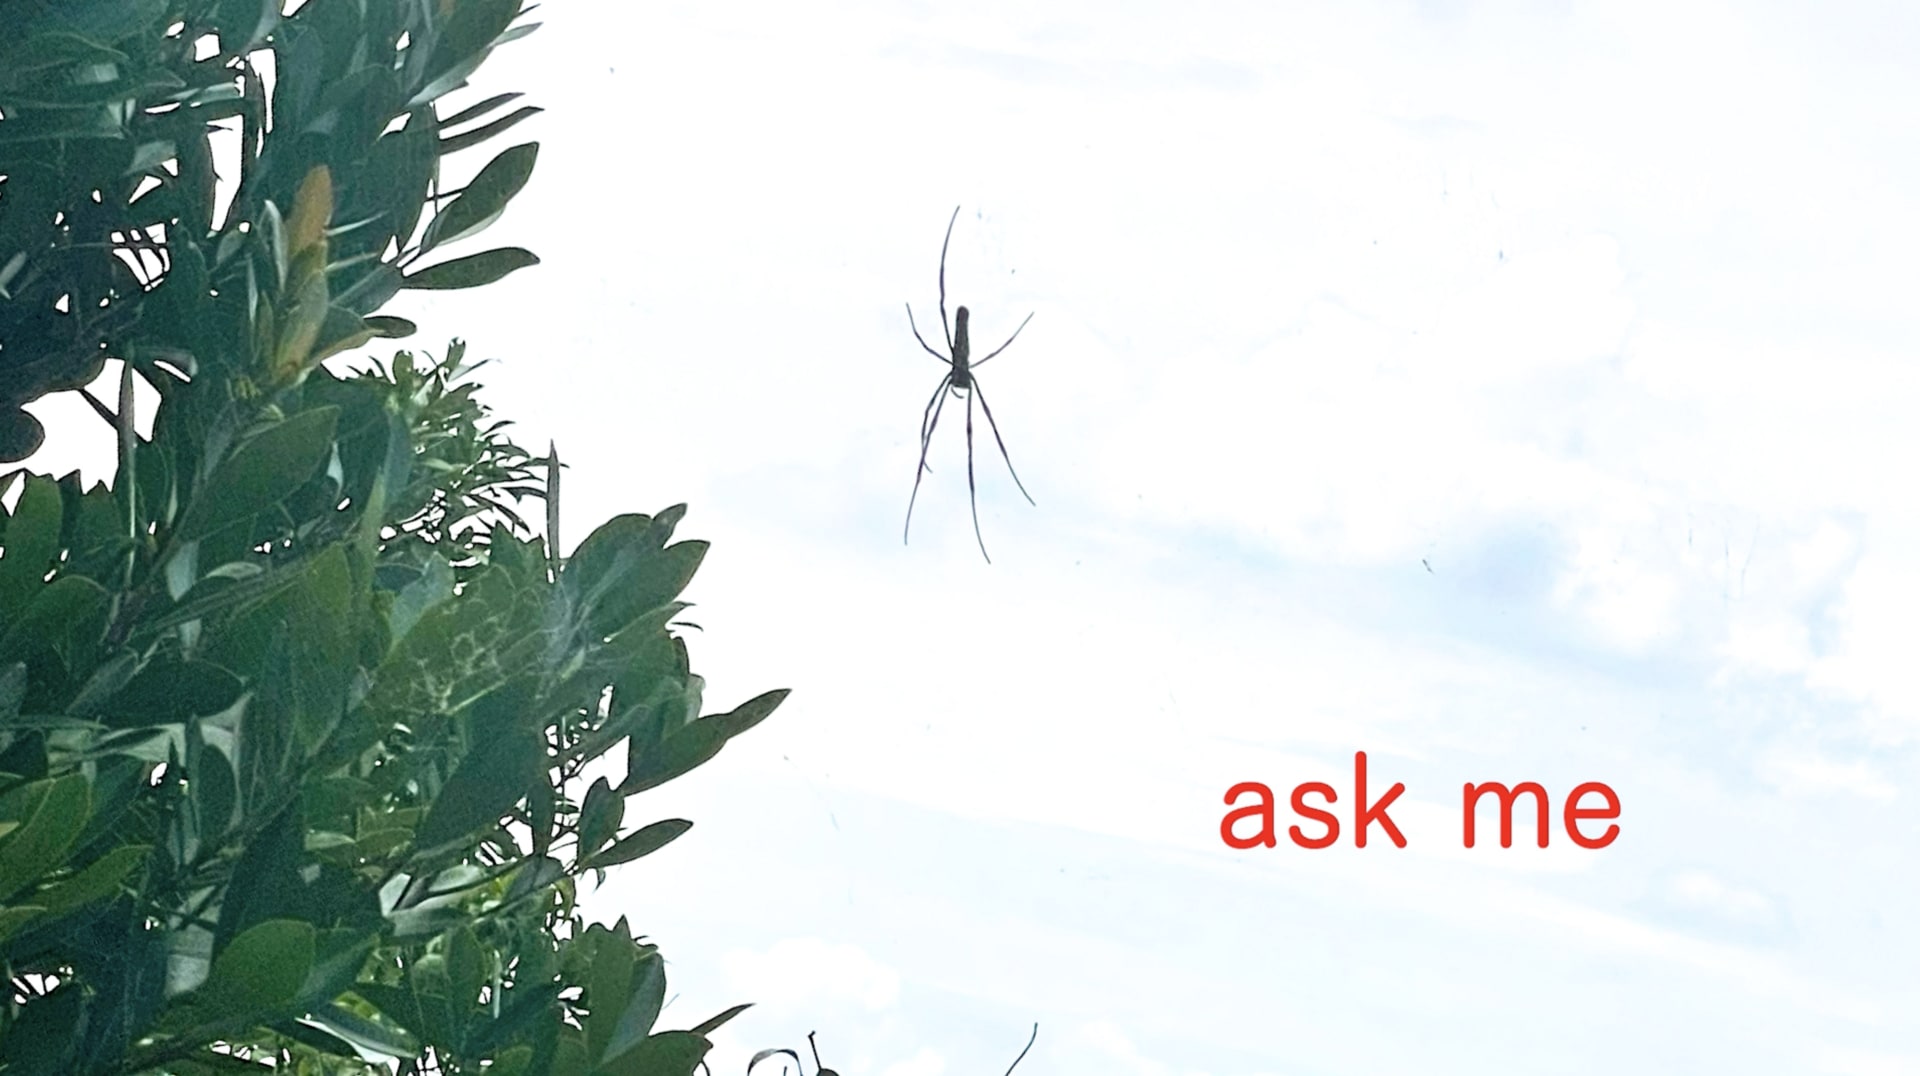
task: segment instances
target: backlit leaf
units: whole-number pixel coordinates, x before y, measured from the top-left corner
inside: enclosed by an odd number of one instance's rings
[[[525,249],[508,247],[491,250],[437,264],[407,275],[402,280],[401,287],[412,289],[442,290],[472,288],[492,283],[519,269],[539,264],[539,258]]]

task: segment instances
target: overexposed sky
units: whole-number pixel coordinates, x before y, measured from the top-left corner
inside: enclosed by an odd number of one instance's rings
[[[673,847],[616,873],[588,904],[664,946],[674,1027],[755,1000],[720,1036],[715,1073],[817,1030],[825,1062],[848,1076],[999,1076],[1039,1021],[1022,1076],[1703,1072],[1920,1073],[1920,928],[1915,927],[1920,517],[1915,485],[1920,214],[1920,11],[1899,4],[932,4],[876,1],[818,8],[762,3],[543,4],[544,28],[491,60],[471,96],[517,88],[549,110],[513,133],[543,143],[535,179],[481,245],[528,245],[545,263],[477,293],[405,294],[388,309],[421,322],[425,350],[465,336],[490,400],[532,449],[555,437],[566,460],[565,545],[614,513],[691,504],[680,535],[710,539],[690,645],[714,711],[776,686],[795,689],[787,706],[696,774],[632,801],[629,824],[687,816],[697,827]],[[982,379],[1032,508],[975,420],[983,563],[967,515],[962,407],[948,401],[906,547],[900,543],[920,415],[942,371],[912,340],[903,301],[933,339],[940,235],[955,204],[948,303],[972,308],[976,354],[1036,316]],[[1410,845],[1230,851],[1217,836],[1228,786],[1331,781],[1349,813],[1354,751],[1408,790],[1391,811]],[[1460,843],[1459,789],[1466,780],[1541,781],[1558,798],[1584,780],[1608,781],[1625,805],[1615,846]]]

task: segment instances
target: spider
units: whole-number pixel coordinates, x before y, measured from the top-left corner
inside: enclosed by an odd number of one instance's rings
[[[956,309],[952,327],[948,328],[945,302],[944,267],[952,229],[960,209],[957,205],[943,241],[939,275],[940,310],[949,352],[944,355],[932,348],[919,333],[913,318],[910,303],[906,304],[911,328],[920,345],[932,356],[949,366],[924,411],[920,441],[921,449],[914,486],[903,531],[903,545],[907,542],[912,513],[922,475],[930,472],[926,459],[932,436],[948,392],[967,399],[966,431],[969,491],[974,530],[984,558],[991,564],[979,527],[973,465],[973,399],[977,397],[1002,455],[1020,491],[1031,504],[1035,504],[1018,477],[973,370],[1006,349],[1031,319],[1031,312],[1001,346],[977,361],[970,360],[969,309],[963,305]]]

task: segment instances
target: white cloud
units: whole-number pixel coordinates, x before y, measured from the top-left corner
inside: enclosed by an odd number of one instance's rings
[[[882,1076],[942,1076],[947,1067],[944,1057],[936,1051],[930,1048],[923,1047],[913,1056],[905,1060],[892,1063],[882,1071]]]
[[[721,961],[734,987],[743,995],[757,997],[770,1004],[789,1004],[806,1001],[840,1000],[857,1002],[871,1012],[891,1008],[898,1000],[901,984],[898,972],[872,959],[859,945],[833,944],[814,937],[782,939],[764,952],[736,949],[725,954]]]
[[[1771,750],[1759,760],[1759,773],[1764,779],[1787,795],[1798,797],[1829,795],[1855,796],[1880,803],[1893,802],[1899,795],[1899,791],[1878,768],[1865,758],[1843,760],[1834,758],[1808,745],[1783,743]]]
[[[1836,1076],[1920,1076],[1920,1054],[1910,1053],[1896,1054],[1863,1049],[1852,1046],[1833,1046],[1822,1051],[1817,1062],[1820,1073]]]
[[[1777,926],[1780,914],[1773,901],[1757,891],[1730,885],[1712,873],[1701,869],[1691,869],[1677,874],[1668,885],[1669,898],[1681,906],[1705,911],[1741,925],[1760,927]]]
[[[1144,1076],[1208,1076],[1204,1071],[1188,1068],[1182,1068],[1144,1055],[1119,1025],[1109,1020],[1094,1020],[1077,1027],[1077,1036],[1081,1044],[1108,1059],[1120,1072]]]
[[[1891,548],[1900,537],[1918,533],[1913,528],[1897,527],[1861,555],[1841,589],[1841,599],[1835,612],[1836,640],[1831,652],[1815,662],[1809,680],[1811,685],[1869,705],[1877,714],[1881,728],[1888,734],[1906,739],[1920,733],[1920,681],[1911,675],[1914,657],[1913,610],[1920,605],[1920,565]]]

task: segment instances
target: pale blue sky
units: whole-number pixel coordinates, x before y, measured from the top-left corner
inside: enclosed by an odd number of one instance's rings
[[[494,402],[530,445],[561,444],[567,545],[610,514],[691,503],[682,535],[711,539],[690,645],[714,710],[784,685],[792,700],[708,767],[629,806],[631,824],[683,815],[697,827],[673,847],[616,874],[588,903],[660,941],[671,961],[669,1023],[684,1027],[740,1000],[760,1003],[722,1033],[714,1071],[737,1076],[751,1050],[819,1037],[826,1062],[847,1076],[999,1076],[1040,1021],[1022,1076],[1703,1072],[1920,1073],[1920,930],[1913,925],[1920,682],[1913,674],[1920,524],[1913,485],[1920,103],[1913,53],[1920,13],[1901,4],[873,3],[543,5],[544,29],[498,54],[473,94],[520,88],[550,111],[515,131],[542,140],[540,170],[488,240],[533,247],[545,263],[483,292],[397,300],[430,349],[464,335]],[[968,521],[959,410],[942,417],[909,548],[900,543],[921,411],[941,372],[909,335],[903,300],[931,325],[941,230],[959,202],[947,283],[982,343],[1036,317],[982,380],[1035,508],[1022,501],[977,423],[981,524],[995,563],[983,565]],[[1216,833],[1232,783],[1331,780],[1347,796],[1354,750],[1409,789],[1392,811],[1411,847],[1229,851]],[[1611,849],[1459,847],[1462,781],[1610,782],[1625,804]]]

